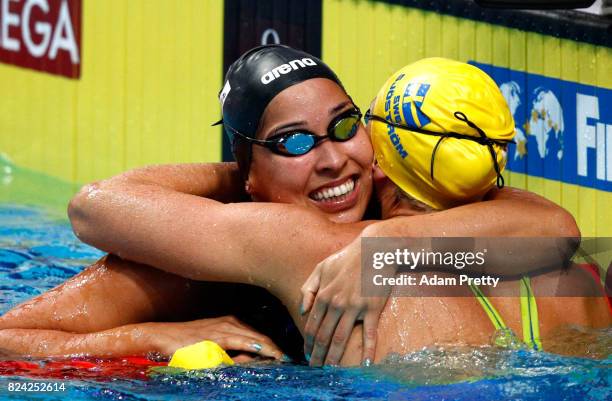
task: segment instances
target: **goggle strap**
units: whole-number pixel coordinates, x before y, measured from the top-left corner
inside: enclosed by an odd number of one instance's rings
[[[474,123],[469,120],[465,114],[457,110],[454,114],[455,118],[466,123],[470,127],[475,129],[479,134],[490,153],[493,160],[494,169],[497,175],[496,182],[497,187],[500,189],[504,187],[505,182],[500,170],[495,151],[493,147],[495,141],[488,137],[484,131]]]
[[[278,150],[279,141],[269,140],[262,140],[254,138],[244,134],[232,127],[221,119],[213,125],[219,125],[221,124],[234,134],[237,137],[245,140],[250,143],[266,147],[275,153],[279,153],[286,156],[298,156],[302,154],[280,153]],[[362,115],[356,105],[353,114],[347,112],[344,117],[340,116],[336,122],[332,130],[335,134],[335,128],[342,119],[350,117],[352,115],[358,118],[357,119],[356,124],[358,124]],[[319,145],[323,141],[327,139],[335,140],[339,140],[338,138],[329,134],[325,136],[320,136],[308,134],[314,138],[314,144],[309,150]],[[351,139],[348,138],[341,141]]]
[[[440,138],[436,144],[432,152],[432,157],[430,167],[430,176],[434,181],[434,165],[435,155],[442,141],[446,138],[464,139],[476,142],[482,145],[486,145],[492,157],[493,161],[494,169],[497,175],[496,184],[499,189],[503,188],[505,184],[504,176],[502,176],[493,145],[496,144],[500,146],[504,146],[510,143],[515,143],[514,140],[493,139],[489,138],[483,130],[474,123],[470,121],[464,113],[459,111],[454,113],[455,118],[465,123],[478,132],[479,137],[470,136],[453,132],[443,133],[439,133],[425,130],[415,127],[411,127],[398,124],[376,115],[371,114],[368,109],[365,118],[385,123],[394,127],[432,136],[439,136]]]
[[[230,131],[232,131],[234,134],[250,143],[257,144],[265,146],[267,145],[267,141],[261,140],[254,138],[248,136],[240,132],[227,124],[223,123],[224,127],[228,127]]]
[[[432,136],[445,137],[449,137],[459,139],[464,139],[476,142],[482,145],[486,145],[488,141],[501,146],[506,145],[510,143],[517,143],[513,140],[495,139],[488,138],[488,137],[483,138],[482,136],[477,137],[451,132],[442,133],[425,130],[416,127],[412,127],[399,124],[387,120],[381,117],[371,114],[365,116],[368,119],[373,120],[385,123],[394,127],[411,131],[423,134]]]
[[[432,181],[434,181],[434,166],[435,156],[439,146],[444,139],[448,137],[445,136],[441,136],[439,140],[437,142],[433,150],[431,160],[430,169],[430,173]]]

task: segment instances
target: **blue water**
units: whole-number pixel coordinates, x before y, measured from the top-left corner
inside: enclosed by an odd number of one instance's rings
[[[419,400],[612,400],[612,357],[602,360],[563,357],[557,355],[520,350],[510,351],[491,348],[454,348],[425,350],[404,356],[391,356],[385,364],[367,368],[328,368],[316,369],[294,364],[259,363],[196,373],[172,374],[151,374],[147,380],[131,380],[120,377],[95,378],[95,370],[85,379],[64,380],[65,391],[44,393],[8,392],[8,383],[60,381],[8,376],[0,376],[0,399],[141,400],[197,400],[202,399],[225,400]],[[73,235],[67,222],[51,218],[40,210],[16,205],[0,205],[0,312],[5,312],[13,306],[61,283],[101,256],[100,252],[79,242]],[[610,340],[611,335],[609,331],[603,334]]]

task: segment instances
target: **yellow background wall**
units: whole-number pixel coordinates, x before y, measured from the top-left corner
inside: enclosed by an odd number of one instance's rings
[[[0,63],[0,151],[16,165],[63,179],[73,186],[112,175],[129,168],[154,163],[203,161],[218,161],[221,157],[221,129],[209,127],[219,116],[220,110],[216,96],[222,82],[223,24],[223,1],[219,0],[84,0],[82,18],[82,54],[81,79],[73,80]],[[612,50],[595,46],[380,2],[348,0],[323,0],[323,58],[335,69],[358,104],[366,107],[387,76],[405,64],[423,57],[442,56],[466,61],[471,60],[605,88],[612,88]],[[508,184],[537,192],[562,205],[575,215],[584,236],[612,236],[612,193],[508,172]]]
[[[388,76],[406,64],[424,57],[442,56],[464,61],[475,61],[570,81],[612,89],[612,49],[517,30],[396,5],[374,2],[347,0],[324,0],[323,17],[323,59],[335,70],[358,105],[365,110]],[[506,171],[507,184],[541,194],[568,209],[575,217],[584,236],[612,236],[612,193]],[[338,24],[337,16],[342,16],[343,24]]]
[[[106,177],[132,167],[154,163],[202,161],[218,161],[221,150],[220,129],[209,127],[221,115],[217,95],[222,79],[223,21],[223,2],[216,0],[184,0],[178,1],[156,0],[83,0],[81,79],[74,80],[0,63],[0,149],[14,164],[51,175],[73,183],[82,183]]]

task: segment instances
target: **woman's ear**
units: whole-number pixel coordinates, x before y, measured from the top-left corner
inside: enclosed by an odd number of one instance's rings
[[[372,175],[377,197],[381,208],[381,212],[383,219],[393,217],[397,212],[397,210],[400,205],[400,199],[396,185],[387,177],[375,161],[372,167],[373,171]]]
[[[244,188],[249,197],[252,201],[259,202],[260,200],[257,193],[257,181],[252,181],[247,177]]]
[[[379,166],[376,160],[374,160],[374,162],[372,166],[372,175],[375,185],[379,185],[385,182],[388,178]]]

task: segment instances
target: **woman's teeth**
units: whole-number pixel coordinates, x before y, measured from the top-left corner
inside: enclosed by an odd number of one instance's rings
[[[348,181],[342,184],[335,187],[327,188],[316,192],[311,196],[316,200],[337,200],[337,198],[352,192],[355,186],[355,182],[354,179],[349,179]]]

